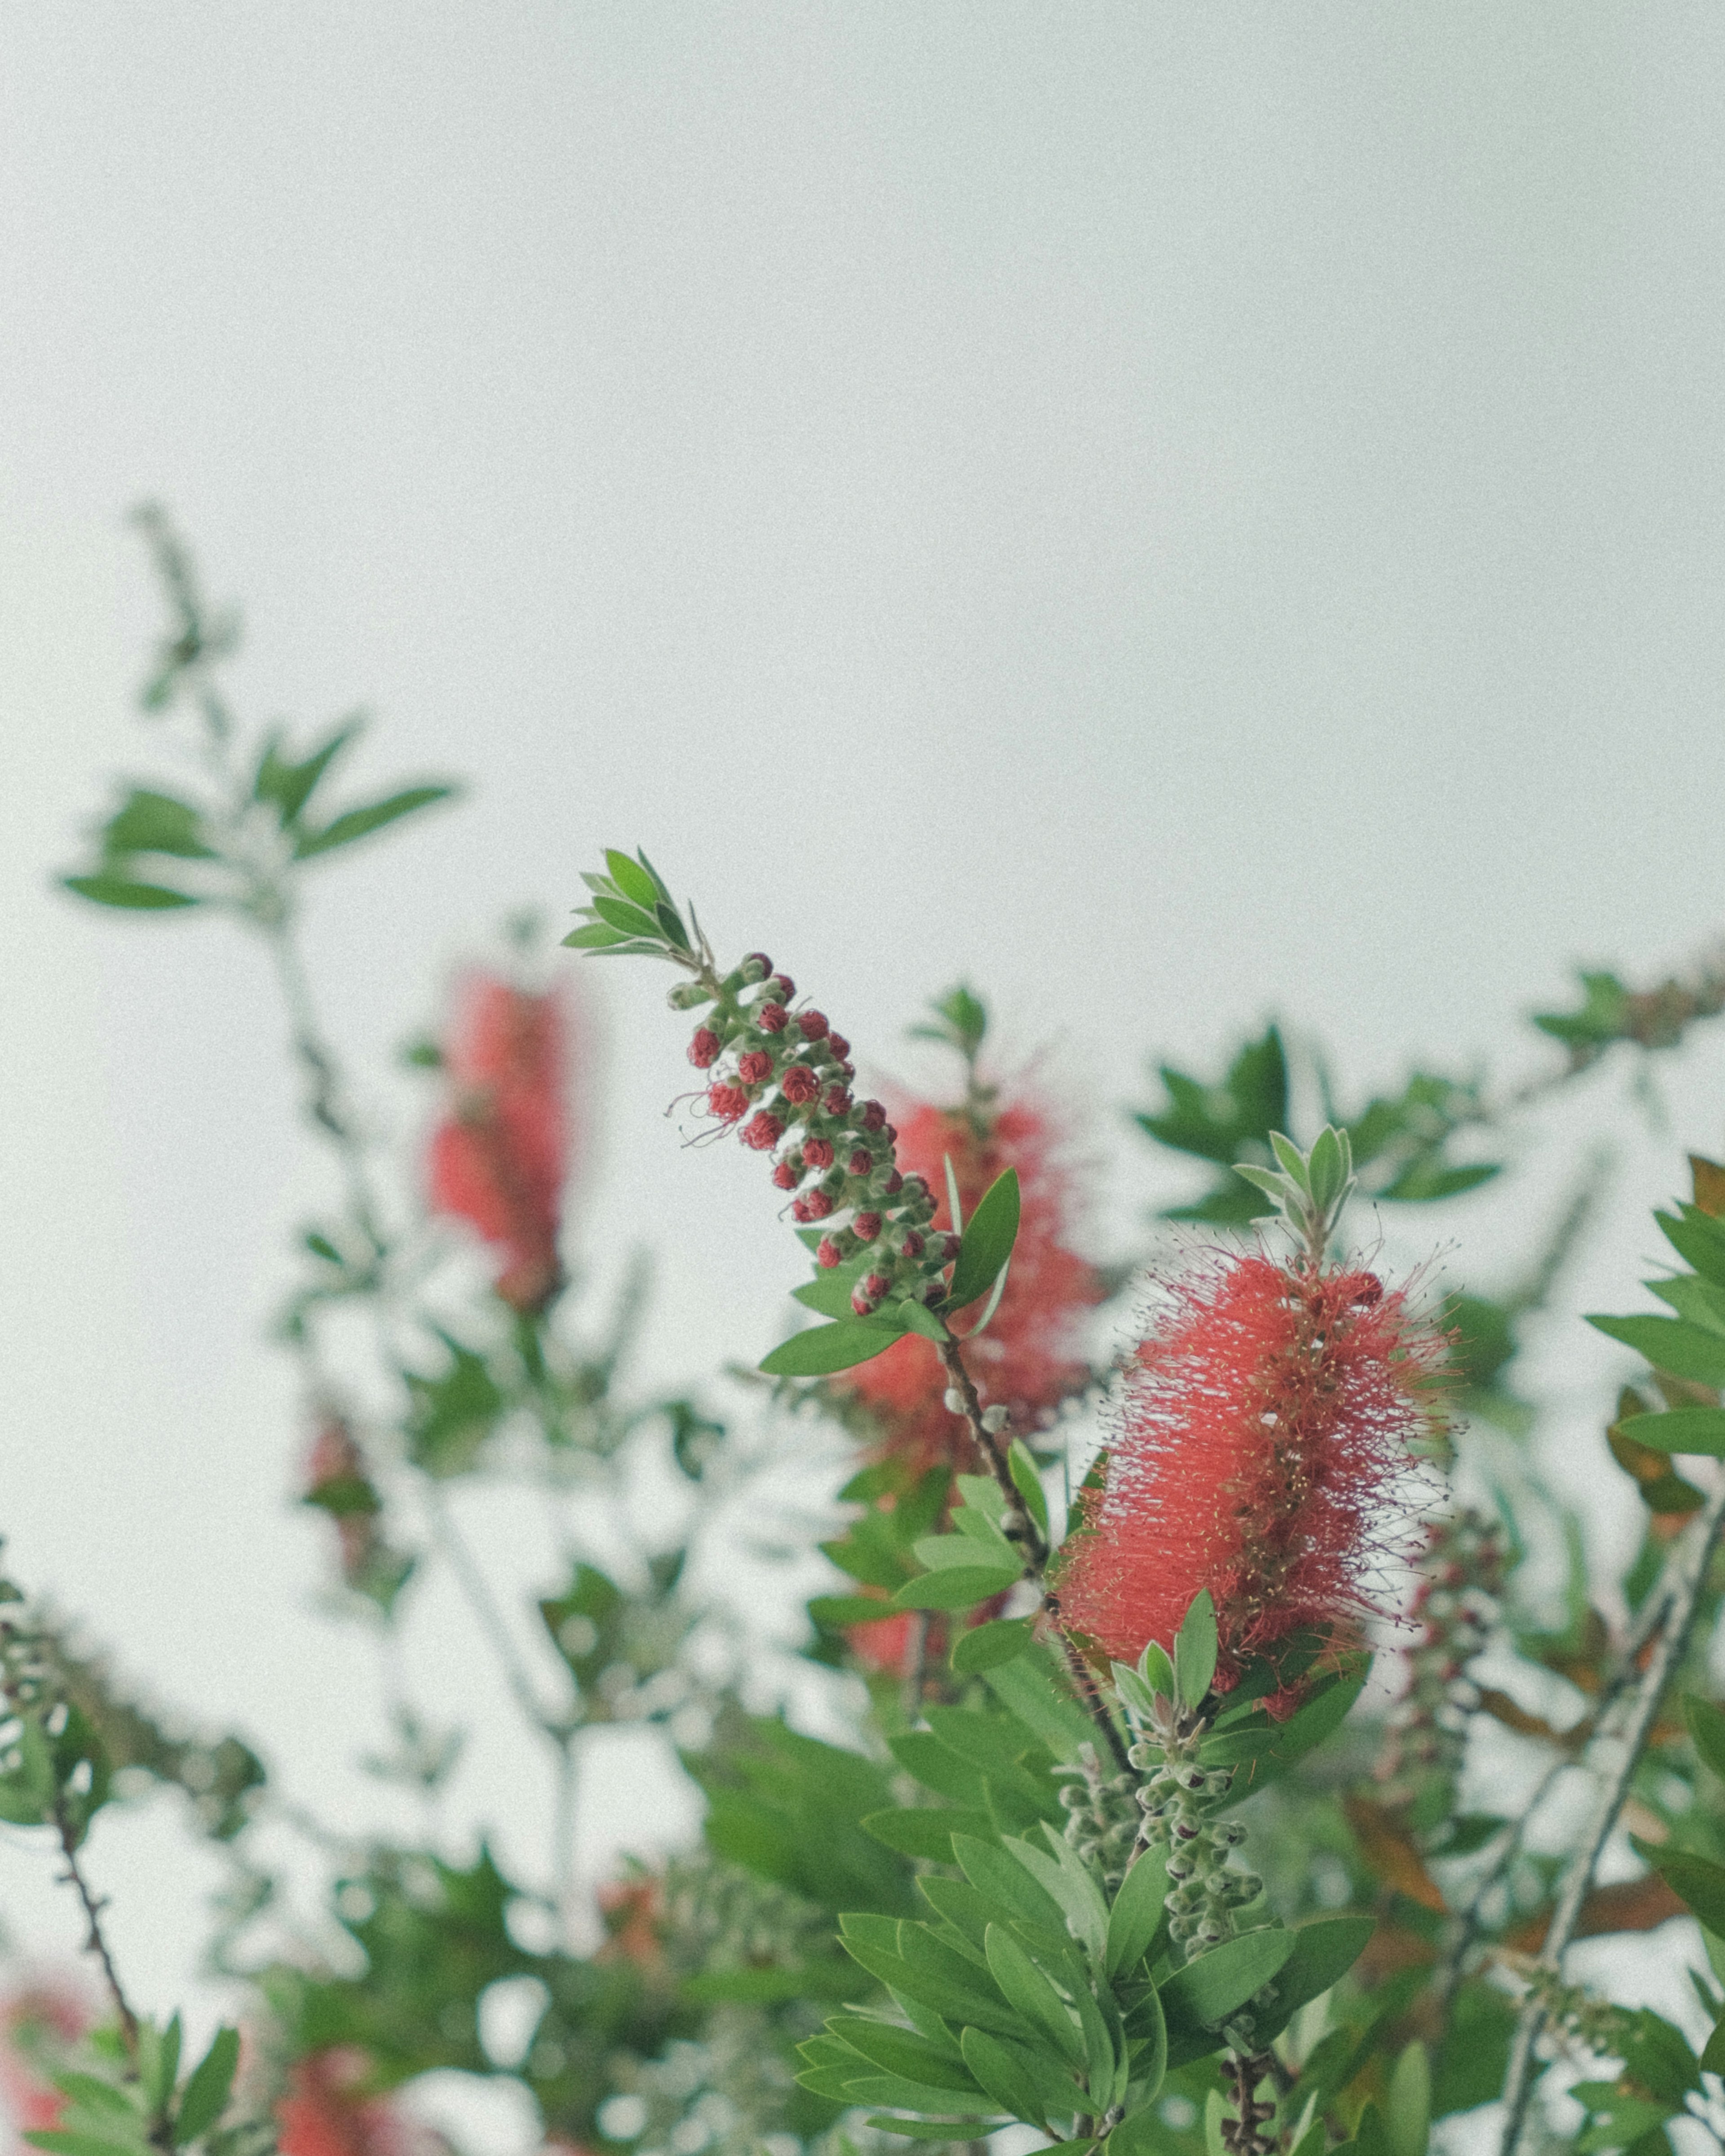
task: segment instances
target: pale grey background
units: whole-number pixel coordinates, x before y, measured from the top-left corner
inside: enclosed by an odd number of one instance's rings
[[[1516,1059],[1516,1020],[1585,957],[1650,970],[1692,952],[1722,925],[1720,597],[1725,18],[1707,5],[766,5],[8,3],[0,8],[0,688],[4,702],[4,1526],[18,1568],[80,1606],[169,1697],[243,1722],[354,1817],[366,1794],[344,1766],[371,1706],[369,1661],[308,1609],[317,1537],[283,1502],[300,1438],[289,1377],[259,1342],[289,1230],[324,1188],[291,1127],[277,1019],[255,953],[198,921],[153,929],[79,912],[47,887],[110,771],[155,758],[128,703],[156,615],[121,511],[160,494],[251,622],[240,682],[254,711],[316,722],[361,700],[381,715],[362,775],[450,769],[477,782],[470,807],[329,874],[311,935],[338,1029],[376,1057],[434,1011],[445,969],[523,900],[565,908],[599,844],[643,839],[727,946],[763,942],[881,1065],[920,998],[969,968],[1022,1050],[1049,1040],[1095,1102],[1117,1248],[1152,1185],[1111,1119],[1153,1048],[1206,1058],[1276,1007],[1327,1035],[1360,1083],[1391,1078],[1406,1056]],[[774,1337],[794,1263],[755,1178],[733,1155],[683,1158],[662,1117],[680,1041],[647,975],[610,977],[608,1134],[587,1217],[594,1249],[638,1235],[666,1252],[647,1374],[689,1377]],[[162,1820],[113,1830],[116,1923],[146,1999],[172,1997],[197,1930],[197,1873]],[[1717,1050],[1687,1057],[1672,1130],[1629,1158],[1612,1261],[1573,1293],[1619,1301],[1681,1143],[1725,1145]],[[1609,1359],[1574,1326],[1553,1335],[1550,1368],[1589,1431]],[[55,1935],[35,1856],[3,1848],[0,1887],[28,1938]],[[470,1796],[475,1817],[516,1804],[521,1765],[496,1739]],[[588,1861],[646,1830],[634,1797],[591,1824]],[[1468,1273],[1532,1240],[1514,1211]],[[430,1666],[469,1681],[450,1640]]]

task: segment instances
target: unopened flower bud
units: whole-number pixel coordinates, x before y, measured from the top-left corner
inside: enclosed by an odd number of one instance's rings
[[[847,1164],[848,1173],[854,1177],[863,1177],[870,1174],[875,1165],[873,1156],[866,1149],[859,1147],[850,1152]]]
[[[824,1014],[816,1009],[799,1014],[797,1022],[798,1029],[805,1040],[811,1041],[818,1040],[827,1035],[829,1030],[828,1021]]]
[[[925,1248],[925,1240],[922,1235],[915,1229],[909,1229],[904,1233],[899,1243],[899,1248],[905,1257],[913,1259],[922,1255]]]
[[[819,1096],[819,1083],[814,1070],[806,1065],[798,1063],[791,1065],[784,1071],[780,1080],[780,1089],[785,1099],[794,1105],[806,1105],[814,1101]]]
[[[697,1008],[712,999],[711,992],[696,982],[680,983],[668,993],[667,1001],[672,1009],[685,1010]]]
[[[788,976],[782,973],[774,973],[768,984],[774,994],[775,999],[784,1004],[789,1004],[795,993],[795,983]]]
[[[865,1212],[856,1215],[854,1224],[855,1231],[860,1241],[866,1244],[874,1242],[880,1235],[882,1225],[882,1217],[878,1212]]]
[[[831,1236],[823,1238],[816,1250],[816,1263],[824,1269],[831,1269],[837,1266],[842,1260],[842,1253],[839,1245]]]
[[[771,959],[763,952],[757,952],[747,955],[742,960],[738,969],[745,983],[759,983],[771,974],[773,969]]]
[[[772,1178],[776,1187],[783,1190],[793,1190],[801,1178],[801,1167],[793,1164],[790,1158],[779,1160],[773,1168]]]
[[[824,1189],[817,1188],[803,1202],[807,1207],[806,1217],[810,1222],[829,1217],[835,1209],[834,1199]]]
[[[992,1435],[996,1434],[1006,1427],[1009,1419],[1008,1409],[1001,1405],[994,1405],[984,1410],[982,1418],[983,1427]]]
[[[751,1021],[757,1029],[769,1034],[775,1034],[783,1030],[788,1021],[788,1013],[783,1004],[770,1002],[751,1013]]]
[[[906,1204],[914,1204],[928,1195],[929,1186],[921,1175],[913,1174],[905,1178],[901,1187],[901,1195]]]
[[[948,1388],[943,1394],[943,1403],[947,1411],[954,1414],[963,1414],[965,1411],[965,1404],[963,1394],[955,1388]]]
[[[890,1282],[886,1276],[872,1271],[860,1281],[853,1292],[851,1306],[857,1316],[869,1316],[876,1309],[888,1291]]]
[[[819,1170],[829,1169],[834,1162],[834,1147],[827,1139],[814,1137],[805,1142],[803,1150],[804,1161],[809,1168]]]
[[[848,1114],[851,1106],[851,1097],[843,1083],[834,1083],[828,1087],[823,1099],[823,1107],[829,1115],[841,1117]]]
[[[862,1103],[855,1118],[858,1127],[865,1131],[871,1132],[883,1130],[886,1119],[884,1106],[877,1101],[870,1100]]]
[[[748,1094],[742,1086],[717,1081],[709,1090],[707,1099],[712,1112],[722,1121],[737,1121],[747,1112],[750,1104]]]
[[[784,1126],[779,1118],[762,1110],[753,1116],[739,1133],[742,1142],[752,1150],[769,1151],[778,1145],[783,1135]]]
[[[737,1073],[739,1081],[745,1086],[754,1086],[765,1082],[772,1075],[773,1065],[771,1055],[762,1050],[752,1050],[744,1054],[738,1059]]]
[[[709,1068],[716,1060],[721,1050],[721,1045],[717,1034],[709,1028],[701,1027],[694,1034],[687,1051],[688,1060],[698,1069]]]
[[[850,1045],[847,1040],[835,1032],[829,1032],[827,1038],[829,1049],[834,1056],[841,1060],[850,1055]]]

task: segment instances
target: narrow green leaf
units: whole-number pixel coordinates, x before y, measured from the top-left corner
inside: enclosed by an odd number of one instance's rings
[[[955,1832],[978,1839],[993,1833],[993,1822],[986,1813],[971,1810],[910,1806],[894,1808],[867,1815],[860,1822],[865,1831],[886,1846],[915,1858],[948,1864],[954,1862],[952,1836]]]
[[[661,938],[662,932],[654,915],[622,899],[614,899],[596,893],[591,909],[601,920],[626,936],[657,942]]]
[[[892,1314],[905,1329],[916,1332],[936,1343],[944,1342],[949,1336],[947,1328],[942,1318],[925,1305],[906,1298],[892,1306]]]
[[[1026,1511],[1045,1537],[1050,1530],[1050,1518],[1046,1497],[1034,1461],[1022,1440],[1014,1437],[1009,1449],[1008,1463],[1014,1483],[1023,1499]]]
[[[62,2129],[27,2131],[20,2138],[34,2147],[50,2152],[50,2156],[147,2156],[148,2145],[143,2132],[143,2122],[140,2121],[140,2132],[135,2139],[111,2139],[90,2133]]]
[[[173,2125],[173,2138],[176,2147],[197,2140],[218,2122],[228,2102],[239,2056],[239,2041],[237,2029],[225,2027],[219,2029],[207,2052],[187,2081]]]
[[[1275,1999],[1254,2011],[1255,2036],[1266,2044],[1281,2032],[1299,2009],[1332,1988],[1363,1952],[1375,1929],[1373,1918],[1363,1916],[1340,1916],[1307,1922],[1292,1930],[1293,1949],[1275,1979]]]
[[[1039,2035],[1052,2045],[1074,2067],[1086,2065],[1085,2046],[1078,2028],[1049,1978],[1038,1968],[1016,1938],[1001,1924],[991,1923],[984,1936],[984,1949],[991,1972],[1004,1998]]]
[[[1634,1440],[1663,1452],[1725,1457],[1725,1409],[1696,1408],[1659,1411],[1633,1416],[1626,1430]],[[1651,1324],[1667,1321],[1649,1320]]]
[[[1278,1130],[1272,1130],[1268,1134],[1271,1148],[1282,1168],[1301,1194],[1309,1197],[1312,1194],[1307,1158],[1290,1138]]]
[[[773,1376],[816,1376],[830,1374],[872,1359],[902,1336],[898,1329],[877,1320],[852,1318],[807,1330],[793,1336],[767,1356],[758,1366],[763,1373]]]
[[[624,898],[651,913],[660,900],[660,894],[649,871],[619,850],[606,849],[605,860],[611,879]]]
[[[449,785],[429,785],[407,789],[385,799],[356,808],[337,817],[321,831],[307,833],[295,847],[295,859],[305,860],[362,839],[408,815],[439,802],[454,798],[458,789]]]
[[[1697,1753],[1705,1765],[1717,1776],[1725,1779],[1725,1712],[1694,1695],[1686,1695],[1682,1703],[1686,1722]]]
[[[1208,1590],[1203,1589],[1194,1599],[1186,1614],[1174,1642],[1173,1666],[1180,1700],[1189,1709],[1196,1709],[1208,1693],[1214,1674],[1218,1653],[1218,1635],[1214,1605]]]
[[[112,860],[146,853],[188,859],[215,859],[215,851],[208,842],[198,811],[189,803],[150,789],[134,788],[100,833],[104,852]]]
[[[1427,2156],[1430,2128],[1431,2077],[1430,2060],[1423,2043],[1411,2041],[1400,2054],[1390,2078],[1389,2102],[1383,2118],[1390,2156]]]
[[[1104,1958],[1108,1919],[1107,1907],[1091,1871],[1066,1845],[1056,1830],[1050,1829],[1050,1837],[1056,1853],[1051,1856],[1033,1842],[1017,1837],[1008,1838],[1002,1845],[1025,1868],[1061,1909],[1068,1932],[1084,1948],[1091,1962],[1100,1966]]]
[[[1690,1907],[1707,1930],[1725,1940],[1725,1867],[1691,1853],[1652,1846],[1637,1839],[1635,1845],[1638,1851]]]
[[[1017,1236],[1020,1212],[1020,1194],[1017,1171],[1009,1168],[998,1178],[975,1209],[963,1235],[952,1281],[947,1307],[957,1312],[981,1296],[990,1286],[1011,1254]]]
[[[912,2031],[860,2016],[840,2015],[829,2018],[825,2025],[827,2033],[850,2046],[871,2064],[902,2079],[972,2099],[982,2092],[972,2074],[926,2038]]]
[[[1137,1671],[1152,1691],[1172,1701],[1177,1697],[1173,1663],[1167,1652],[1159,1644],[1153,1640],[1147,1643],[1140,1656]]]
[[[985,2138],[999,2122],[994,2118],[945,2120],[907,2119],[887,2114],[871,2114],[865,2123],[879,2131],[909,2138],[945,2143],[966,2142]]]
[[[1034,1619],[994,1620],[960,1632],[953,1644],[949,1658],[952,1669],[961,1674],[973,1674],[1010,1661],[1026,1650],[1031,1644]]]
[[[1122,1704],[1146,1720],[1154,1713],[1154,1693],[1132,1666],[1116,1661],[1111,1665],[1115,1689]]]
[[[591,922],[574,931],[562,939],[562,947],[594,951],[603,951],[624,943],[629,940],[601,922]]]
[[[61,2071],[55,2076],[55,2084],[62,2092],[86,2110],[117,2116],[130,2121],[138,2118],[135,2105],[125,2092],[95,2075],[74,2070]]]
[[[149,911],[187,907],[204,902],[193,896],[162,886],[105,874],[85,876],[68,876],[62,879],[64,887],[93,903],[125,910]]]
[[[1152,1850],[1144,1851],[1127,1871],[1108,1916],[1105,1966],[1111,1979],[1131,1974],[1142,1959],[1160,1924],[1167,1890],[1165,1857]]]
[[[974,2077],[996,2105],[1014,2118],[1050,2133],[1040,2076],[1034,2071],[1023,2046],[1008,2042],[971,2025],[960,2031],[961,2051]],[[1077,2093],[1076,2088],[1055,2103],[1056,2112],[1076,2110]]]
[[[1225,1942],[1176,1971],[1161,1988],[1162,2000],[1171,2019],[1209,2029],[1218,2026],[1278,1974],[1294,1952],[1295,1935],[1287,1931],[1266,1928],[1247,1933]]]
[[[967,1609],[1007,1591],[1023,1575],[1017,1567],[1009,1572],[999,1567],[965,1566],[947,1568],[921,1576],[900,1588],[892,1599],[896,1609],[952,1610]]]
[[[1036,1931],[1045,1933],[1052,1941],[1064,1942],[1067,1936],[1063,1911],[1024,1867],[1000,1846],[961,1835],[954,1840],[954,1855],[972,1887],[992,1906],[984,1914],[990,1918],[1003,1910]],[[986,1921],[983,1936],[978,1943],[986,1945]]]
[[[1590,1313],[1586,1322],[1642,1355],[1656,1368],[1697,1383],[1714,1386],[1725,1385],[1725,1337],[1681,1319],[1650,1317],[1615,1317]],[[1638,1422],[1655,1418],[1636,1418]]]

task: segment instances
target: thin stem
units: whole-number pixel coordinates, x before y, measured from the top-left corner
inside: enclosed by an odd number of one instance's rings
[[[938,1353],[973,1443],[1006,1500],[1002,1531],[1024,1553],[1026,1577],[1042,1587],[1051,1552],[1047,1539],[1029,1515],[1011,1473],[1008,1446],[987,1425],[977,1390],[965,1365],[959,1341],[949,1334],[939,1344]],[[1064,1625],[1058,1596],[1045,1589],[1041,1605],[1060,1638],[1065,1659],[1076,1691],[1122,1772],[1129,1765],[1126,1744],[1086,1662]]]
[[[1655,1625],[1661,1624],[1645,1669],[1629,1698],[1628,1711],[1620,1732],[1597,1727],[1589,1753],[1602,1753],[1594,1770],[1603,1775],[1594,1815],[1561,1887],[1539,1959],[1541,1967],[1557,1972],[1577,1925],[1600,1853],[1618,1819],[1667,1683],[1687,1646],[1708,1564],[1725,1523],[1725,1478],[1668,1561],[1660,1586],[1649,1599],[1660,1606],[1658,1616],[1645,1616],[1636,1630],[1651,1640]],[[1516,2030],[1504,2092],[1505,2115],[1501,2156],[1514,2156],[1526,2120],[1534,2082],[1534,2048],[1545,2020],[1545,2006],[1532,1992],[1523,2003]]]
[[[922,1718],[932,1613],[921,1609],[911,1613],[907,1638],[905,1672],[900,1706],[906,1723],[912,1727]]]
[[[573,1896],[575,1825],[579,1768],[576,1732],[569,1732],[560,1743],[555,1790],[553,1836],[552,1893],[560,1927],[566,1927]]]
[[[434,1536],[477,1624],[494,1652],[511,1693],[531,1726],[562,1750],[564,1726],[544,1707],[485,1575],[459,1531],[438,1486],[428,1478],[424,1491],[425,1504]]]
[[[269,923],[265,932],[290,1028],[294,1051],[308,1080],[307,1107],[312,1120],[329,1137],[343,1166],[355,1217],[380,1253],[384,1245],[379,1228],[380,1211],[372,1184],[365,1145],[341,1082],[339,1061],[321,1029],[303,961],[289,921],[284,917]]]
[[[79,1863],[77,1840],[62,1793],[56,1794],[52,1815],[66,1866],[64,1880],[76,1889],[88,1927],[84,1948],[96,1958],[117,2014],[127,2055],[136,2066],[139,2044],[139,2022],[126,1995],[101,1925],[101,1914],[107,1902],[95,1894]]]

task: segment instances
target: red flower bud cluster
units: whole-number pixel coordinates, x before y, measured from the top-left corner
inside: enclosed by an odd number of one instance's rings
[[[995,1112],[983,1132],[967,1113],[922,1103],[897,1104],[896,1158],[915,1172],[904,1178],[899,1194],[926,1204],[931,1193],[939,1194],[932,1226],[905,1239],[906,1253],[939,1270],[957,1256],[946,1200],[946,1163],[950,1161],[966,1218],[993,1182],[1009,1168],[1017,1170],[1021,1188],[1021,1223],[1005,1291],[989,1327],[964,1352],[983,1404],[1005,1406],[1019,1428],[1045,1424],[1062,1400],[1085,1389],[1090,1368],[1076,1350],[1075,1336],[1087,1309],[1102,1298],[1102,1286],[1093,1269],[1070,1249],[1082,1194],[1056,1137],[1052,1111],[1022,1091]],[[885,1449],[917,1466],[970,1464],[973,1449],[964,1424],[944,1406],[947,1375],[925,1344],[911,1337],[836,1381],[876,1414]]]
[[[1102,1485],[1081,1499],[1080,1524],[1061,1552],[1057,1584],[1067,1622],[1120,1661],[1135,1661],[1149,1640],[1168,1645],[1194,1597],[1208,1589],[1215,1605],[1219,1640],[1217,1689],[1230,1689],[1245,1663],[1300,1632],[1344,1640],[1378,1606],[1378,1573],[1396,1551],[1410,1492],[1411,1448],[1440,1412],[1434,1384],[1444,1341],[1368,1272],[1223,1253],[1173,1285],[1168,1307],[1137,1351],[1117,1412]]]
[[[569,1042],[566,1003],[558,990],[538,994],[492,976],[475,973],[460,983],[442,1058],[454,1097],[431,1136],[429,1155],[429,1201],[434,1212],[467,1222],[502,1255],[496,1291],[519,1311],[541,1310],[558,1293],[563,1277],[557,1245],[572,1147],[567,1098]],[[698,1034],[691,1057],[706,1051]]]
[[[849,1044],[819,1009],[793,1010],[794,983],[757,952],[723,980],[689,1047],[690,1061],[711,1075],[704,1095],[707,1111],[720,1123],[737,1126],[742,1143],[752,1150],[777,1152],[771,1173],[775,1187],[791,1194],[791,1215],[802,1225],[852,1216],[822,1239],[818,1263],[833,1268],[870,1248],[875,1262],[853,1307],[872,1310],[890,1299],[938,1300],[942,1273],[956,1255],[947,1239],[928,1234],[936,1206],[927,1182],[901,1174],[894,1152],[896,1134],[880,1101],[853,1101]]]

